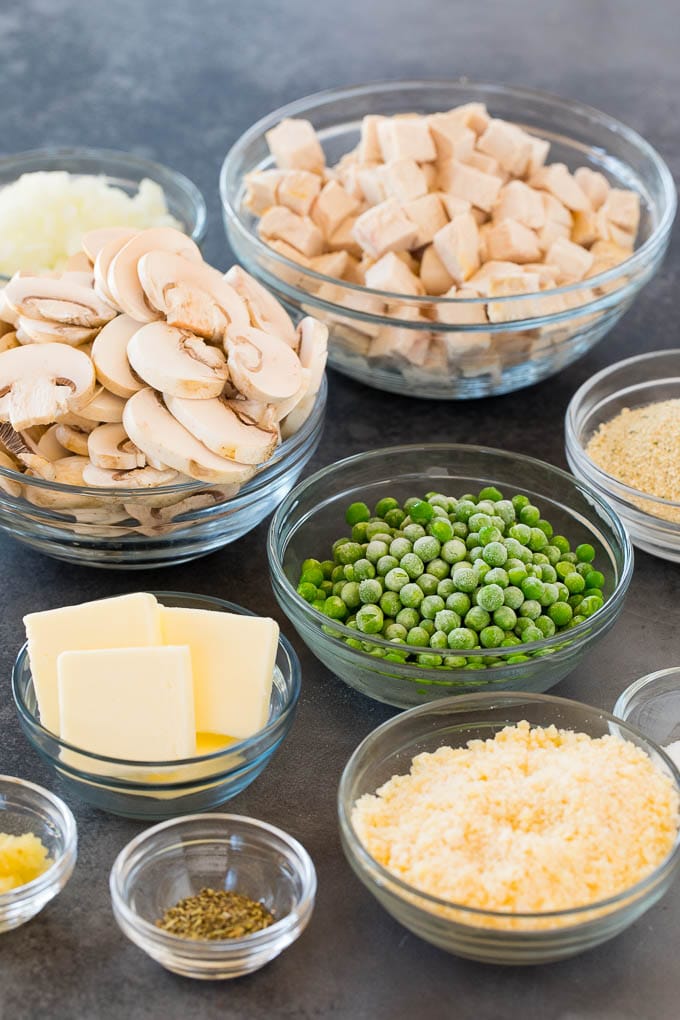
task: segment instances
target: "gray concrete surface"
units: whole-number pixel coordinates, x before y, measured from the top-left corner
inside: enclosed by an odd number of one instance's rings
[[[680,1013],[680,885],[618,940],[572,961],[536,969],[502,969],[460,961],[417,940],[388,917],[353,877],[339,850],[334,794],[342,767],[357,742],[392,712],[346,689],[313,659],[278,612],[266,578],[265,524],[234,546],[186,566],[132,577],[67,566],[24,550],[4,536],[0,540],[0,770],[59,787],[20,733],[10,695],[10,669],[22,637],[21,617],[26,611],[133,590],[139,586],[210,592],[278,616],[301,656],[305,682],[299,712],[289,740],[265,774],[230,807],[282,826],[306,843],[319,871],[317,912],[304,936],[276,962],[252,977],[225,984],[200,984],[168,975],[123,938],[112,920],[107,887],[108,871],[117,852],[142,827],[74,804],[81,837],[76,875],[62,895],[32,923],[0,938],[0,1018],[6,1020],[162,1020],[271,1017],[284,1020],[406,1018],[502,1020],[674,1020]],[[58,143],[126,148],[173,165],[193,178],[207,195],[211,219],[205,255],[225,268],[229,261],[217,200],[217,174],[225,150],[252,121],[280,104],[317,89],[379,77],[470,75],[538,87],[596,105],[633,126],[661,150],[676,173],[680,170],[680,11],[676,0],[642,4],[628,0],[556,0],[551,3],[505,0],[462,4],[453,0],[268,0],[237,3],[232,0],[24,0],[0,4],[1,149],[11,151]],[[673,250],[664,267],[619,326],[592,354],[557,378],[523,393],[466,405],[405,404],[331,374],[328,425],[314,467],[379,444],[449,438],[520,450],[563,466],[563,414],[572,391],[598,368],[631,353],[679,345],[676,313],[680,258]],[[626,608],[617,626],[556,693],[610,708],[621,689],[640,673],[680,661],[677,621],[680,569],[639,553]]]

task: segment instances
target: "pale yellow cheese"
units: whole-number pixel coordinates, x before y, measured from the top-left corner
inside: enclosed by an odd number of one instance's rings
[[[61,652],[106,648],[122,648],[152,646],[162,644],[158,602],[152,594],[142,592],[30,614],[24,618],[28,642],[29,659],[42,726],[54,733],[59,733],[59,712],[57,688],[57,658]]]
[[[238,739],[247,738],[263,728],[268,718],[274,668],[278,644],[279,629],[275,620],[206,610],[160,607],[163,642],[173,645],[184,644],[190,646],[193,670],[196,726],[198,732],[228,734]]]
[[[60,734],[63,740],[85,751],[129,761],[169,761],[195,756],[196,745],[190,648],[185,645],[170,647],[106,649],[62,652],[57,659]]]

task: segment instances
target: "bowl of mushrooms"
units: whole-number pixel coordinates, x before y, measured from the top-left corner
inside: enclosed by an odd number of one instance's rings
[[[225,157],[220,182],[224,221],[231,247],[239,261],[296,313],[318,316],[330,329],[329,364],[367,385],[413,397],[460,399],[510,392],[550,376],[584,354],[610,330],[658,268],[667,247],[676,207],[676,191],[669,169],[655,150],[632,130],[599,111],[543,93],[518,88],[460,80],[387,82],[320,92],[275,111],[248,129]]]
[[[140,231],[112,227],[85,234],[82,245],[91,269],[41,275],[15,274],[0,295],[0,527],[28,546],[62,559],[105,567],[138,568],[178,563],[219,548],[254,528],[286,496],[319,443],[325,408],[326,326],[309,316],[296,326],[278,301],[237,265],[224,274],[205,263],[194,240],[169,226]]]

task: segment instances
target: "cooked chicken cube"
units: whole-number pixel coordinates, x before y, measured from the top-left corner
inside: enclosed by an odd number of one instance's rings
[[[245,206],[256,215],[261,216],[270,207],[278,204],[278,187],[286,172],[276,169],[270,169],[265,171],[253,172],[247,175],[245,179],[246,187]]]
[[[427,195],[428,189],[426,177],[419,165],[412,159],[397,159],[384,164],[383,178],[386,197],[393,197],[404,203]]]
[[[424,291],[424,286],[420,280],[394,252],[388,252],[366,270],[365,276],[366,286],[372,289],[415,296],[422,295]]]
[[[588,198],[593,209],[598,210],[606,200],[610,187],[606,177],[601,173],[586,167],[580,167],[574,171],[574,178],[576,182]]]
[[[268,240],[280,240],[291,246],[307,257],[321,254],[324,246],[322,233],[313,221],[308,217],[299,216],[284,206],[273,206],[264,214],[259,223],[259,229],[260,235]]]
[[[501,179],[483,172],[456,160],[450,160],[443,163],[440,170],[439,183],[440,188],[456,197],[465,199],[475,206],[485,211],[490,212],[501,188],[503,183]]]
[[[437,232],[447,224],[448,217],[443,204],[438,194],[430,193],[403,204],[404,211],[408,217],[417,227],[417,233],[412,244],[412,248],[420,248],[430,243]]]
[[[353,228],[353,236],[363,249],[372,257],[376,259],[389,251],[397,251],[407,249],[412,245],[417,233],[417,226],[409,219],[396,199],[391,198],[363,212],[355,222]]]
[[[320,175],[304,170],[283,171],[277,190],[278,203],[271,203],[285,206],[299,215],[305,216],[309,215],[311,208],[321,189],[322,183]]]
[[[438,255],[433,244],[429,244],[423,251],[420,267],[420,278],[425,288],[427,294],[437,296],[444,294],[453,287],[455,290],[455,282]]]
[[[505,219],[493,224],[486,235],[486,243],[489,258],[493,260],[502,260],[518,263],[535,262],[540,259],[541,253],[538,239],[535,233],[525,225],[513,219]]]
[[[530,187],[525,183],[519,180],[512,180],[501,188],[498,199],[493,209],[493,218],[498,221],[509,219],[514,220],[533,230],[540,229],[546,222],[546,213],[542,198],[542,193]]]
[[[529,184],[533,187],[541,189],[550,193],[572,211],[582,211],[590,208],[590,203],[588,198],[568,169],[565,164],[556,163],[538,169],[529,180]]]
[[[516,125],[500,119],[491,119],[485,131],[477,141],[478,150],[496,159],[503,170],[516,176],[521,176],[526,172],[532,150],[531,139],[529,135]]]
[[[417,162],[433,162],[437,157],[437,152],[426,119],[422,117],[396,117],[384,119],[377,124],[377,132],[383,160],[387,163],[392,160],[408,158],[413,159]]]
[[[456,158],[463,161],[473,153],[476,137],[474,131],[465,125],[461,117],[453,110],[448,113],[439,113],[428,116],[427,121],[436,149],[438,160]]]
[[[314,204],[311,215],[312,220],[316,223],[325,238],[331,237],[346,218],[356,212],[360,203],[353,197],[346,192],[342,185],[335,181],[329,181],[321,190]]]
[[[473,216],[469,213],[463,213],[454,218],[435,235],[433,242],[436,252],[444,265],[456,283],[459,284],[468,279],[480,266],[478,248],[478,228]]]
[[[552,245],[548,251],[546,257],[547,262],[557,267],[559,272],[558,279],[558,284],[566,284],[583,279],[590,269],[594,260],[593,254],[574,242],[563,238],[558,238]]]
[[[282,169],[297,169],[321,172],[326,164],[323,150],[311,123],[307,120],[285,118],[277,126],[266,133],[266,139],[277,166]]]

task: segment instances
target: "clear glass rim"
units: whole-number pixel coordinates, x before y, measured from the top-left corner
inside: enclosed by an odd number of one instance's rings
[[[28,661],[28,642],[23,644],[16,658],[12,671],[11,687],[15,705],[20,716],[32,730],[49,739],[60,750],[64,749],[92,762],[103,763],[116,767],[127,767],[151,770],[195,765],[218,760],[226,756],[245,751],[267,741],[295,709],[301,689],[301,666],[293,646],[280,631],[278,642],[285,652],[291,667],[289,678],[281,673],[286,686],[286,696],[285,703],[280,713],[253,736],[236,742],[209,754],[168,761],[136,761],[100,755],[85,750],[60,739],[58,735],[45,728],[29,708],[20,689],[20,677],[25,668],[30,672]],[[215,596],[174,591],[150,591],[162,603],[163,599],[189,599],[197,603],[205,603],[205,608],[216,607],[231,613],[252,617],[258,615],[251,610]],[[173,784],[151,784],[144,782],[145,787],[157,785],[170,788]],[[98,781],[109,777],[95,774]]]
[[[0,173],[16,170],[17,175],[22,174],[22,164],[43,158],[51,160],[58,159],[77,159],[109,161],[113,163],[126,164],[133,170],[151,178],[158,175],[170,177],[175,185],[189,198],[195,213],[195,221],[190,236],[198,243],[204,239],[207,228],[207,206],[203,195],[194,182],[180,172],[162,163],[121,150],[106,149],[72,146],[48,146],[46,147],[27,150],[0,157]],[[116,175],[102,171],[98,176],[108,177],[114,179]]]
[[[680,399],[680,347],[671,349],[648,352],[624,359],[606,367],[592,376],[576,390],[569,403],[565,417],[565,428],[567,448],[574,456],[583,471],[595,479],[596,484],[608,492],[611,496],[618,497],[622,494],[632,501],[641,499],[645,504],[654,503],[665,508],[680,511],[680,501],[671,500],[636,489],[600,468],[588,455],[579,438],[579,429],[583,404],[594,388],[603,381],[612,376],[620,369],[653,361],[660,358],[674,356],[678,358],[679,373],[677,379]],[[673,377],[659,377],[658,382],[675,381]],[[607,398],[615,397],[619,391],[612,389]],[[652,518],[656,516],[642,509],[641,513]],[[659,518],[672,529],[673,522]]]
[[[260,119],[242,134],[227,152],[219,174],[219,193],[224,212],[246,235],[258,254],[266,257],[290,271],[301,273],[320,284],[333,283],[350,292],[369,295],[394,301],[416,300],[409,296],[393,292],[377,290],[325,275],[304,267],[274,250],[249,229],[231,200],[229,182],[232,166],[251,142],[285,117],[299,116],[329,102],[405,90],[415,92],[429,88],[474,89],[489,96],[504,95],[519,100],[536,100],[551,104],[555,111],[585,116],[623,137],[651,160],[662,185],[664,202],[660,210],[659,222],[645,242],[628,258],[618,265],[583,281],[529,294],[513,295],[493,299],[504,304],[532,298],[546,298],[604,285],[640,267],[665,240],[674,220],[677,203],[677,193],[670,169],[657,150],[637,132],[620,121],[589,105],[562,98],[548,91],[522,88],[502,83],[485,82],[462,76],[452,79],[427,79],[381,80],[345,87],[317,91],[276,109]],[[488,298],[448,298],[433,296],[417,297],[419,303],[431,305],[472,305],[488,303]],[[585,304],[569,311],[499,324],[505,327],[538,320],[555,321],[571,317],[589,306]],[[328,309],[343,309],[343,305],[317,298],[317,304]],[[383,316],[362,313],[361,318],[367,321],[379,321]],[[292,285],[290,291],[307,296],[307,292]]]
[[[628,534],[616,513],[589,484],[548,463],[529,456],[482,446],[463,444],[434,443],[419,445],[415,444],[387,447],[353,455],[326,466],[297,484],[276,509],[268,531],[267,548],[270,571],[289,599],[315,627],[330,627],[344,637],[357,639],[357,631],[320,613],[301,597],[286,576],[283,565],[284,549],[280,548],[280,536],[285,516],[307,490],[320,486],[330,476],[346,467],[373,460],[380,461],[387,455],[421,452],[473,452],[481,457],[489,454],[506,459],[540,467],[584,490],[596,506],[600,514],[615,533],[623,558],[621,574],[609,599],[590,617],[570,630],[557,633],[551,637],[509,648],[493,649],[477,648],[460,650],[461,656],[498,658],[501,662],[505,656],[550,648],[567,642],[572,645],[608,619],[617,611],[626,594],[633,570],[633,548]],[[389,662],[389,667],[398,672],[423,674],[424,667],[415,663]],[[455,650],[434,649],[430,647],[407,646],[412,654],[456,654]],[[366,642],[389,651],[395,651],[395,644],[374,635],[365,635]],[[357,656],[364,661],[369,653],[356,651]],[[439,677],[445,674],[440,670],[432,673]],[[448,674],[457,674],[459,670],[451,669]],[[517,667],[527,667],[523,661]]]
[[[167,820],[145,830],[129,842],[118,854],[110,871],[109,886],[114,906],[131,926],[150,939],[172,950],[185,949],[193,955],[212,957],[234,952],[260,949],[293,931],[309,914],[313,908],[317,885],[316,871],[310,854],[299,841],[282,829],[253,817],[231,813],[201,813]],[[124,889],[125,880],[124,871],[136,855],[138,863],[143,860],[145,844],[150,843],[158,834],[174,827],[183,827],[208,822],[219,823],[225,827],[225,835],[229,836],[229,826],[233,823],[277,839],[285,845],[287,862],[294,865],[295,874],[301,879],[301,895],[293,910],[267,927],[243,937],[224,940],[190,940],[165,931],[148,922],[129,906]],[[178,843],[182,841],[178,833]]]
[[[652,672],[641,677],[631,683],[619,696],[612,710],[612,715],[628,723],[627,713],[634,697],[646,688],[662,678],[676,674],[678,681],[678,692],[680,696],[680,666],[674,666]]]
[[[351,807],[348,803],[348,789],[361,754],[387,732],[397,728],[416,716],[440,713],[453,706],[477,706],[498,707],[500,701],[521,704],[527,701],[548,706],[577,708],[582,712],[597,713],[602,719],[642,742],[644,751],[649,747],[660,756],[670,773],[677,792],[680,793],[680,770],[664,750],[636,727],[606,711],[574,700],[542,694],[503,691],[494,693],[484,692],[455,696],[409,709],[384,722],[365,737],[353,752],[344,768],[339,785],[337,803],[341,831],[352,854],[360,864],[363,872],[374,872],[381,885],[392,885],[407,898],[418,898],[431,907],[457,910],[478,918],[533,920],[556,919],[573,917],[577,923],[579,918],[592,912],[622,905],[629,900],[638,898],[658,881],[665,871],[680,865],[680,827],[676,833],[674,845],[664,859],[646,876],[630,887],[613,896],[585,905],[572,908],[534,913],[491,911],[445,900],[417,889],[395,875],[373,858],[363,845],[351,822]]]
[[[61,853],[48,869],[36,878],[16,888],[0,894],[0,914],[24,900],[29,900],[40,895],[51,888],[55,882],[59,881],[71,865],[77,852],[77,827],[73,813],[66,803],[57,795],[36,783],[9,775],[0,775],[0,783],[7,783],[19,789],[28,790],[43,802],[47,802],[50,808],[49,819],[51,823],[58,826],[64,846]],[[22,813],[26,809],[17,808],[17,813]]]

